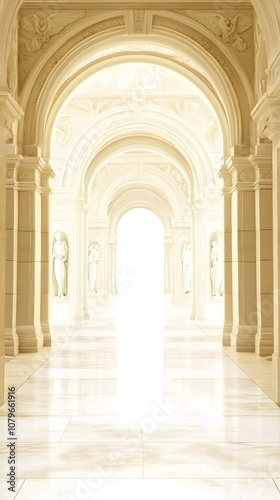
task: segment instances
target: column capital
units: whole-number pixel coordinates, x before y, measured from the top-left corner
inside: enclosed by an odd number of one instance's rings
[[[252,157],[253,161],[253,165],[255,170],[256,182],[256,186],[263,186],[272,187],[272,142],[266,143],[258,144],[255,149],[255,153]]]
[[[244,157],[234,156],[230,156],[227,161],[227,171],[231,176],[231,189],[244,190],[251,190],[254,184],[255,180],[255,173],[253,165],[253,161],[251,156]]]
[[[230,192],[232,187],[232,178],[231,174],[228,170],[227,165],[223,165],[220,170],[218,174],[218,177],[224,180],[223,192],[224,194]]]
[[[53,170],[49,159],[48,158],[44,158],[44,164],[43,168],[41,172],[41,186],[42,192],[46,193],[50,193],[51,189],[49,183],[50,179],[53,179],[55,176],[54,170]]]
[[[270,141],[280,136],[280,96],[268,96],[265,94],[261,100],[257,104],[253,110],[251,114],[252,118],[259,123],[259,131],[258,133],[260,138],[268,138]]]
[[[19,188],[23,190],[41,190],[41,175],[43,171],[45,165],[45,161],[40,157],[34,157],[28,156],[21,158],[21,163],[18,172],[18,176]]]
[[[7,188],[11,186],[15,186],[17,184],[18,180],[18,171],[21,163],[22,157],[21,155],[15,155],[7,155],[6,159],[7,165],[6,178],[6,182]]]

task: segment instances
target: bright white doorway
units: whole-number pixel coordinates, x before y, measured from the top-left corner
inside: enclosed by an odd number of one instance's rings
[[[153,414],[163,393],[163,373],[164,365],[163,342],[163,302],[164,280],[164,228],[159,218],[151,211],[144,209],[133,209],[126,213],[119,222],[117,237],[117,280],[118,300],[117,316],[118,324],[117,347],[117,375],[118,397],[118,411],[122,420],[131,423],[142,423]]]

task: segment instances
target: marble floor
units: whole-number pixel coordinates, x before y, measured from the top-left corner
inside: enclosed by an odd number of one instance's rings
[[[16,389],[17,425],[16,465],[17,481],[15,494],[7,490],[6,475],[8,471],[7,430],[7,402],[0,409],[1,458],[0,499],[23,500],[112,500],[117,498],[139,500],[145,498],[207,500],[280,500],[280,410],[269,397],[247,374],[221,345],[219,326],[194,323],[186,319],[185,309],[164,304],[161,298],[144,300],[128,294],[121,301],[117,299],[109,304],[99,304],[96,298],[91,298],[91,320],[81,327],[66,326],[53,328],[53,346],[38,354],[22,354],[6,363],[6,387],[14,385]],[[254,355],[245,355],[250,366]]]

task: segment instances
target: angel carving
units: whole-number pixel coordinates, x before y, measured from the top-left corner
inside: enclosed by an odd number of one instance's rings
[[[197,11],[187,10],[186,12],[191,18],[200,23],[210,30],[213,33],[221,38],[223,42],[228,44],[236,50],[242,52],[246,50],[247,44],[245,40],[239,35],[249,29],[253,25],[253,21],[247,16],[242,14],[238,14],[231,20],[219,14],[209,13],[205,14]]]
[[[20,23],[22,28],[33,37],[25,42],[25,47],[28,52],[35,52],[39,51],[43,44],[49,41],[51,37],[61,32],[67,25],[72,23],[85,16],[87,12],[83,11],[79,11],[75,12],[67,12],[56,14],[52,14],[45,18],[41,18],[36,14],[22,17]]]

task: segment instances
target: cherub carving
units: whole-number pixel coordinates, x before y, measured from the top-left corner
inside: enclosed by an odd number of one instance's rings
[[[79,11],[75,12],[67,12],[56,14],[52,14],[45,18],[41,18],[38,14],[33,14],[29,16],[24,16],[20,22],[22,28],[27,32],[33,37],[25,42],[25,47],[28,52],[35,52],[39,51],[43,44],[49,41],[51,37],[61,32],[67,25],[76,21],[86,15],[86,11]]]
[[[217,36],[218,36],[226,43],[238,51],[246,51],[247,43],[238,35],[249,29],[253,25],[253,21],[249,17],[242,14],[238,14],[231,20],[219,14],[209,13],[205,14],[197,11],[187,10],[186,12],[189,17],[202,24]]]

